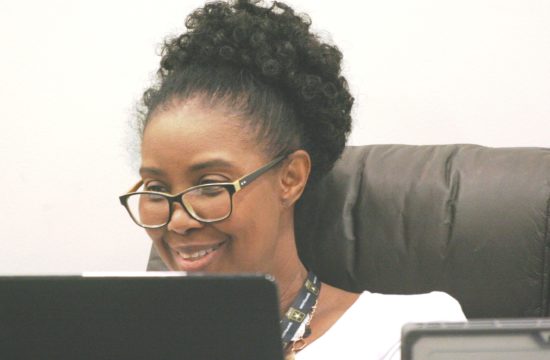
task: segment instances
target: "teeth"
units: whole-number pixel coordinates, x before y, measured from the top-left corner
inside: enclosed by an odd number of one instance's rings
[[[214,246],[214,247],[189,254],[185,254],[181,252],[177,252],[183,259],[188,260],[194,260],[203,257],[219,248],[224,244],[222,243],[219,244]]]

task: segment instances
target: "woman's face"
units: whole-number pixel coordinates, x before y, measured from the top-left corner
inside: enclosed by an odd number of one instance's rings
[[[146,189],[174,194],[181,192],[192,186],[214,182],[231,182],[257,169],[272,160],[264,154],[245,122],[229,115],[224,109],[206,108],[196,99],[172,105],[153,114],[144,132],[141,152],[142,158],[140,173]],[[289,245],[280,239],[285,230],[281,215],[283,208],[280,196],[280,167],[275,167],[233,196],[233,212],[229,218],[216,223],[205,224],[191,218],[180,204],[175,204],[170,222],[162,228],[147,231],[164,262],[173,270],[219,272],[260,272],[273,273],[275,268],[283,263]]]

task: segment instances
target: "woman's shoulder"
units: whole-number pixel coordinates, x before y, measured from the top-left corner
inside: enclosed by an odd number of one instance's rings
[[[409,322],[448,321],[464,321],[465,319],[460,303],[450,295],[443,292],[435,291],[430,293],[405,295],[386,294],[363,292],[354,305],[366,312],[376,315],[383,316],[386,320],[393,319],[405,320]]]
[[[334,325],[326,333],[303,350],[298,359],[303,360],[313,359],[327,355],[340,357],[348,359],[367,359],[394,358],[398,357],[401,332],[401,328],[404,324],[412,322],[428,322],[465,321],[466,319],[457,300],[444,292],[433,292],[424,294],[406,295],[393,295],[363,292]],[[342,347],[343,342],[348,345]]]

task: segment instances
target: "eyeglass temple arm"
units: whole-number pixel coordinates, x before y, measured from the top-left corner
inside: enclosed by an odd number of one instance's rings
[[[143,186],[143,180],[141,180],[133,186],[127,193],[129,193],[137,191],[141,186],[142,184]]]
[[[259,169],[255,171],[236,180],[233,184],[236,188],[236,191],[238,191],[272,168],[276,165],[288,155],[283,155],[276,158]]]
[[[233,184],[236,188],[236,191],[239,191],[243,187],[247,185],[261,175],[269,170],[277,164],[289,155],[281,155],[257,170],[236,180]],[[139,180],[127,193],[136,192],[143,184],[143,180]]]

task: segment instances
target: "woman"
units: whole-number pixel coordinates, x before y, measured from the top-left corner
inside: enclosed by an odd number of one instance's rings
[[[411,320],[450,320],[463,318],[459,305],[445,294],[402,297],[351,293],[320,282],[301,262],[297,253],[294,231],[294,206],[304,191],[329,171],[342,152],[350,129],[353,99],[340,72],[341,54],[337,48],[324,43],[309,31],[309,22],[284,4],[278,3],[265,7],[246,0],[232,3],[220,2],[207,4],[190,15],[186,22],[188,31],[164,44],[157,85],[145,92],[143,99],[144,109],[140,125],[142,133],[140,181],[131,192],[121,198],[135,221],[146,229],[163,261],[173,270],[220,273],[237,272],[261,272],[273,275],[279,288],[283,327],[283,341],[288,356],[301,359],[339,357],[369,359],[398,354],[393,349],[398,342],[401,323]],[[413,304],[422,304],[439,309],[440,313],[417,313],[422,306]],[[370,331],[374,337],[366,344]]]

